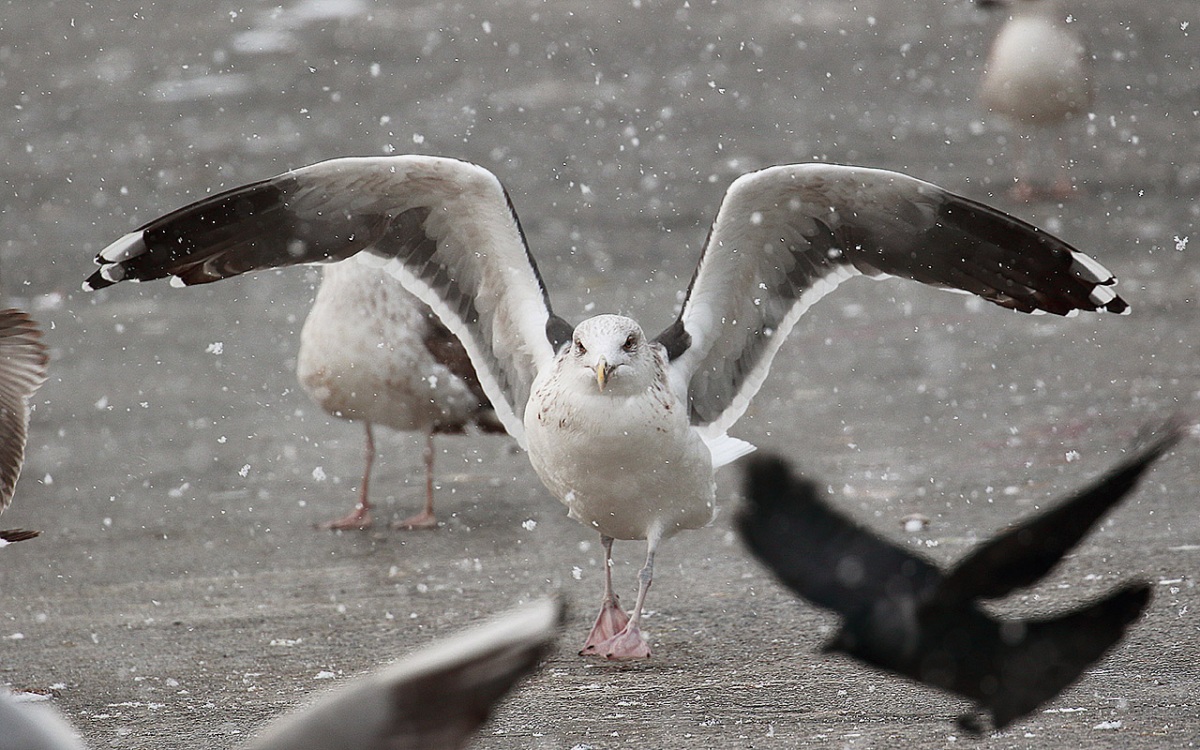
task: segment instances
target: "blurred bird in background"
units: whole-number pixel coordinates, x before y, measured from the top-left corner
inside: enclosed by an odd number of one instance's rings
[[[324,266],[322,282],[301,334],[296,373],[302,387],[314,402],[331,415],[363,423],[365,432],[365,464],[355,507],[346,515],[320,525],[330,529],[364,529],[372,525],[369,483],[376,453],[373,426],[381,425],[397,430],[424,434],[425,502],[422,511],[394,524],[397,528],[426,529],[435,528],[433,471],[435,434],[461,434],[473,426],[486,433],[500,433],[504,431],[480,385],[467,354],[459,341],[430,310],[389,274],[352,259]]]
[[[979,90],[980,101],[987,110],[1008,120],[1014,129],[1015,182],[1010,192],[1012,199],[1027,202],[1043,195],[1056,199],[1069,198],[1075,190],[1069,173],[1068,142],[1061,126],[1089,111],[1094,98],[1090,56],[1083,38],[1069,22],[1056,0],[976,0],[979,6],[1010,8],[1010,17],[1000,30],[990,49]],[[1028,156],[1037,133],[1051,133],[1058,162],[1057,173],[1049,187],[1040,186]]]

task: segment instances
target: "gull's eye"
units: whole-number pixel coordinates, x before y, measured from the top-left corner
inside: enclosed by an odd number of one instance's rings
[[[634,334],[630,334],[625,341],[622,347],[624,351],[628,352],[633,350],[636,344],[636,338]]]
[[[581,356],[586,354],[587,350],[585,346],[579,341],[574,341],[574,351],[577,356]]]

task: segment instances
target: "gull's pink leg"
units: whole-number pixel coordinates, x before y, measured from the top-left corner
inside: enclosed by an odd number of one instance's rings
[[[1066,200],[1075,196],[1076,187],[1069,173],[1069,162],[1068,143],[1064,134],[1059,133],[1055,143],[1055,150],[1059,158],[1059,166],[1057,179],[1051,190],[1051,196],[1059,200]]]
[[[1015,156],[1015,183],[1008,193],[1011,199],[1022,202],[1029,202],[1035,197],[1035,191],[1026,157],[1026,135],[1018,133],[1014,144]]]
[[[365,457],[365,466],[360,488],[359,498],[353,511],[344,516],[318,525],[318,528],[336,530],[368,529],[372,524],[368,495],[369,487],[369,478],[372,470],[375,453],[372,426],[370,422],[364,422],[366,438]]]
[[[434,485],[433,478],[434,449],[433,444],[434,435],[432,430],[428,430],[426,437],[426,444],[423,455],[426,473],[426,501],[423,511],[392,525],[396,528],[410,530],[435,529],[438,524],[433,508]]]
[[[624,628],[610,639],[596,646],[596,652],[611,660],[627,660],[649,658],[651,654],[650,648],[639,627],[645,599],[652,582],[653,574],[653,564],[657,546],[661,538],[661,532],[653,531],[648,537],[648,549],[646,563],[639,573],[639,592],[633,613]]]
[[[614,539],[601,534],[601,542],[605,552],[604,565],[605,571],[603,596],[601,609],[579,655],[599,655],[603,653],[596,650],[598,645],[606,642],[625,628],[629,620],[628,615],[620,608],[618,596],[614,592],[612,584],[612,568],[611,553]]]

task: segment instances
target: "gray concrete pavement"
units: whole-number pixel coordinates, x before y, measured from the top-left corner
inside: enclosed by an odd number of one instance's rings
[[[667,323],[725,186],[743,170],[816,158],[903,170],[1011,211],[1057,233],[1115,270],[1134,313],[1129,317],[1030,318],[905,283],[854,281],[814,308],[795,331],[736,435],[789,456],[845,494],[848,511],[947,562],[977,539],[1109,467],[1142,424],[1196,409],[1200,386],[1195,319],[1200,172],[1200,16],[1192,0],[1131,5],[1101,0],[1074,8],[1097,56],[1096,118],[1071,132],[1081,196],[1064,206],[1008,204],[1006,128],[987,121],[971,99],[988,38],[1000,21],[962,2],[535,3],[395,5],[311,0],[274,7],[50,3],[9,11],[0,33],[0,173],[3,185],[0,279],[7,303],[27,304],[47,329],[53,375],[36,399],[26,471],[4,525],[43,528],[44,537],[0,552],[0,682],[50,693],[96,748],[224,747],[310,693],[551,589],[574,605],[561,649],[479,737],[478,748],[933,747],[961,745],[951,722],[961,703],[814,653],[834,620],[788,597],[738,547],[727,510],[713,527],[672,539],[662,548],[646,626],[657,653],[648,664],[609,666],[575,657],[599,594],[601,549],[553,500],[506,438],[452,438],[438,442],[440,531],[327,534],[310,528],[349,505],[360,469],[361,429],[325,416],[296,387],[294,352],[317,274],[298,269],[183,291],[155,285],[78,293],[96,250],[138,224],[207,193],[331,156],[415,151],[463,157],[490,167],[507,183],[560,312],[574,320],[592,305]],[[987,747],[1186,747],[1200,735],[1196,571],[1200,556],[1194,441],[1182,445],[1045,586],[1005,604],[1007,613],[1052,612],[1097,595],[1130,576],[1155,582],[1155,602],[1125,644],[1044,712],[978,744]],[[423,486],[418,439],[386,438],[375,484],[383,509],[400,518],[418,506]],[[618,543],[618,589],[632,594],[642,546]],[[927,533],[904,535],[898,520],[914,511],[932,517]],[[725,508],[736,506],[737,470],[720,475]]]

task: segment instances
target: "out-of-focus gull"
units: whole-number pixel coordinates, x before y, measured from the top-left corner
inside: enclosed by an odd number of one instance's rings
[[[639,625],[660,541],[712,521],[715,504],[714,469],[748,453],[752,446],[725,434],[749,406],[786,336],[809,306],[851,276],[897,276],[980,296],[1004,308],[1067,315],[1083,309],[1122,313],[1129,307],[1111,288],[1116,279],[1103,266],[1064,242],[1007,214],[896,172],[826,164],[784,165],[749,173],[733,182],[720,206],[678,319],[653,339],[631,317],[603,314],[573,326],[555,313],[508,195],[494,174],[476,165],[444,157],[410,156],[332,159],[213,196],[133,231],[103,250],[84,288],[97,290],[120,281],[168,278],[180,285],[200,284],[264,268],[357,258],[387,270],[428,305],[462,342],[499,420],[524,449],[541,480],[568,508],[569,515],[598,532],[606,553],[602,609],[583,651],[621,660],[650,655]],[[632,616],[622,611],[610,580],[613,539],[647,540],[647,555]]]
[[[502,432],[461,343],[437,319],[427,305],[420,302],[391,275],[352,259],[325,266],[321,286],[302,330],[297,363],[298,380],[313,401],[334,416],[363,422],[365,433],[365,464],[356,507],[348,514],[321,525],[329,529],[368,528],[372,523],[368,486],[375,456],[373,425],[383,425],[397,430],[421,432],[424,436],[425,502],[423,510],[394,525],[404,529],[435,528],[433,471],[435,434],[458,434],[473,426],[485,432]]]
[[[563,605],[555,599],[544,599],[422,649],[368,676],[355,679],[306,706],[267,724],[254,738],[240,746],[240,750],[451,750],[466,747],[474,733],[489,717],[494,707],[522,677],[531,672],[552,648],[563,617]],[[0,750],[82,750],[84,746],[64,719],[50,707],[20,702],[0,691]]]
[[[927,560],[863,528],[828,504],[814,481],[792,473],[781,458],[758,458],[748,467],[745,488],[749,504],[738,520],[746,544],[790,589],[811,602],[842,615],[842,627],[823,650],[844,653],[871,665],[973,700],[999,730],[1055,697],[1114,646],[1150,601],[1150,586],[1143,582],[1127,583],[1103,598],[1046,619],[1001,619],[987,612],[979,600],[995,599],[1038,582],[1114,507],[1135,488],[1140,477],[1183,433],[1172,424],[1105,476],[1047,510],[996,535],[945,573]],[[968,731],[981,731],[977,715],[965,714],[959,722]]]
[[[24,460],[29,419],[29,400],[46,379],[48,353],[37,324],[22,310],[9,308],[0,310],[0,514],[11,504]],[[38,536],[39,532],[19,529],[0,530],[0,548],[14,542],[26,540]]]
[[[1060,162],[1050,195],[1060,199],[1072,196],[1075,187],[1068,173],[1068,149],[1064,133],[1055,129],[1074,118],[1087,113],[1093,100],[1090,57],[1083,38],[1069,23],[1056,0],[1012,0],[1004,4],[993,0],[976,0],[981,5],[1005,5],[1011,8],[1011,16],[1000,30],[991,47],[979,90],[980,100],[988,110],[1009,120],[1015,129],[1016,173],[1012,196],[1025,202],[1038,195],[1034,171],[1025,154],[1028,143],[1038,131],[1051,131]]]

